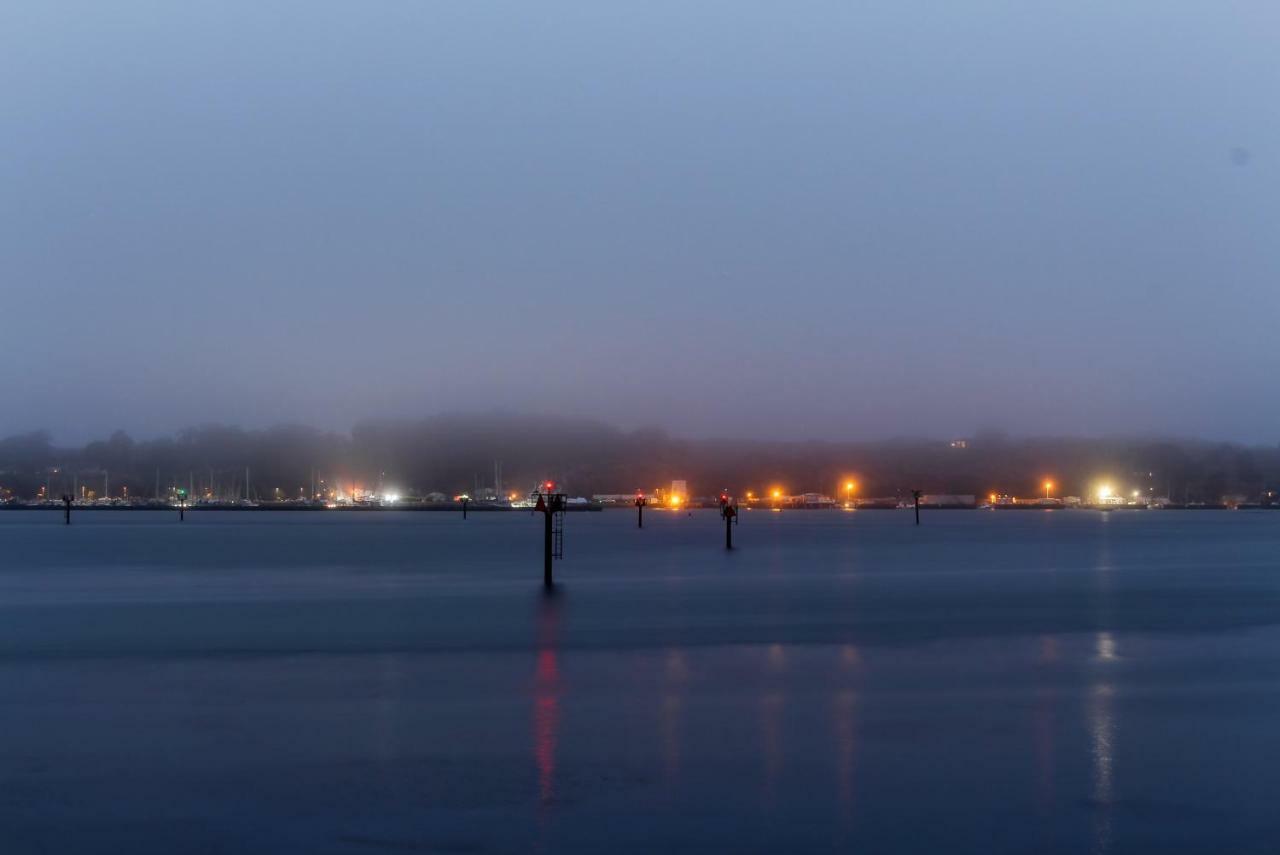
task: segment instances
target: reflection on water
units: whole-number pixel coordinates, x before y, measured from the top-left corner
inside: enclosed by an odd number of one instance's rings
[[[1115,732],[1112,705],[1114,689],[1109,682],[1098,682],[1093,688],[1090,700],[1089,712],[1092,747],[1091,753],[1093,772],[1092,800],[1094,807],[1094,853],[1104,853],[1110,851],[1112,839],[1112,809],[1114,796],[1113,767]]]
[[[762,694],[760,701],[761,744],[763,764],[764,801],[770,805],[774,804],[778,781],[783,763],[783,754],[781,730],[785,701],[785,694],[779,690],[771,690]]]
[[[762,756],[764,765],[764,797],[767,804],[774,805],[783,760],[782,737],[781,733],[782,719],[785,703],[785,692],[780,688],[772,688],[762,694],[760,701],[761,737]],[[766,667],[769,672],[780,673],[787,669],[788,659],[785,647],[781,644],[773,643],[768,646],[766,654]]]
[[[679,779],[681,762],[681,724],[683,701],[678,693],[669,693],[663,696],[661,720],[665,780],[669,791],[673,791]]]
[[[672,649],[667,652],[665,663],[665,688],[660,716],[662,736],[665,780],[669,791],[673,791],[679,777],[681,762],[681,731],[683,708],[683,696],[688,674],[688,667],[684,650]]]
[[[1040,665],[1051,665],[1057,663],[1060,658],[1060,649],[1058,639],[1051,635],[1045,635],[1040,637],[1040,645],[1038,661]]]
[[[787,658],[785,649],[782,644],[774,643],[769,646],[768,651],[768,665],[770,670],[777,671],[785,670],[787,663]]]
[[[1048,688],[1039,688],[1036,693],[1033,724],[1036,762],[1037,798],[1037,806],[1042,816],[1052,812],[1054,806],[1055,788],[1055,747],[1054,742],[1055,714],[1058,701],[1056,692]]]
[[[855,715],[856,695],[852,689],[842,689],[835,694],[833,704],[833,728],[836,747],[837,773],[837,792],[842,812],[847,815],[852,810],[854,799],[854,786],[853,781],[855,753]]]
[[[403,690],[404,678],[401,667],[401,657],[396,654],[387,653],[377,656],[375,665],[378,678],[378,687],[373,704],[373,714],[369,717],[375,732],[374,748],[379,763],[385,767],[389,766],[400,753],[398,722],[398,716],[401,710],[401,698]]]
[[[1117,657],[1116,643],[1112,633],[1106,631],[1096,632],[1095,641],[1096,659],[1103,661],[1114,661]]]
[[[555,801],[556,755],[560,722],[560,697],[561,685],[559,669],[558,648],[561,617],[561,605],[558,594],[553,590],[540,597],[537,622],[537,653],[534,690],[533,723],[533,753],[537,774],[540,805],[545,808]]]

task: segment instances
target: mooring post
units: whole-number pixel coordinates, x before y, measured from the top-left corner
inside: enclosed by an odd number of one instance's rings
[[[69,525],[71,520],[71,509],[73,498],[70,494],[63,494],[62,498],[64,505],[64,524]]]
[[[544,509],[544,587],[550,590],[553,586],[553,517],[554,511],[549,500]]]
[[[462,517],[465,521],[467,518],[468,501],[469,501],[468,497],[464,496],[461,500],[462,510]]]
[[[637,494],[635,501],[635,504],[637,508],[638,516],[638,528],[643,529],[643,509],[646,502],[645,497],[641,494]]]
[[[719,500],[719,504],[721,516],[725,523],[725,544],[727,550],[733,550],[732,539],[732,530],[737,514],[736,505],[730,505],[727,491],[721,493]]]
[[[920,498],[922,494],[922,490],[912,490],[911,492],[913,497],[915,516],[915,525],[920,525]]]

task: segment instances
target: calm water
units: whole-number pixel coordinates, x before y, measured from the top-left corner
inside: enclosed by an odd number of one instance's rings
[[[1274,794],[1280,787],[1280,512],[933,512],[915,529],[908,512],[745,513],[729,555],[716,514],[648,515],[640,532],[631,511],[570,515],[557,595],[541,594],[541,522],[523,514],[377,514],[191,513],[181,526],[170,513],[80,513],[68,529],[58,513],[0,512],[0,852],[237,853],[799,851],[921,852],[1277,852],[1280,842]]]

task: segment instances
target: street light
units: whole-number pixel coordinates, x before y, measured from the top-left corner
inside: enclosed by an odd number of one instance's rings
[[[1044,482],[1045,496],[1047,501],[1050,497],[1050,492],[1053,488],[1054,485],[1052,481],[1047,480]]]
[[[856,487],[856,482],[850,480],[845,483],[846,499],[846,507],[852,507],[852,494]]]

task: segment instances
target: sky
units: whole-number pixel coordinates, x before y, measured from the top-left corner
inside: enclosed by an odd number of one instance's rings
[[[1153,433],[1271,443],[1279,441],[1280,310],[1280,3],[1215,0],[1007,0],[512,2],[405,0],[41,1],[0,7],[0,435],[39,427],[72,442],[123,429],[144,438],[212,420],[254,427],[295,421],[343,431],[357,421],[464,411],[559,413],[701,437],[868,439],[904,435],[954,437],[993,427],[1017,434]]]

